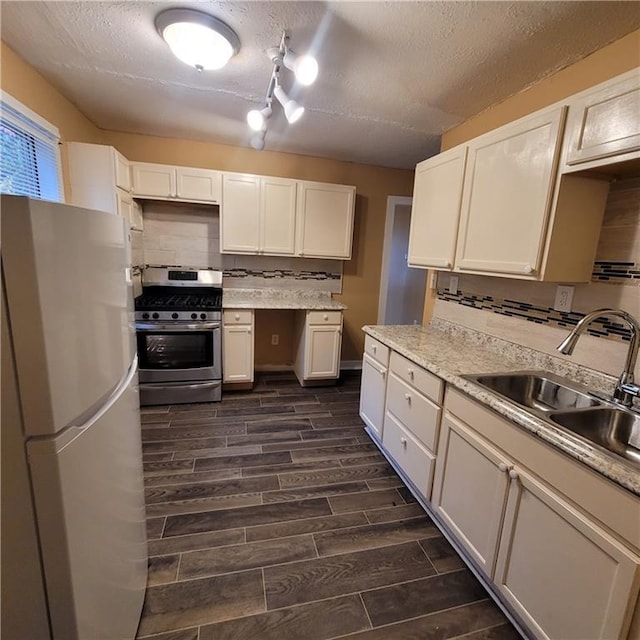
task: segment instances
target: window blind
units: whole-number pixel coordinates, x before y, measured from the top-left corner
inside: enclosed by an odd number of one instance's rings
[[[53,127],[47,128],[26,113],[28,109],[20,109],[21,104],[12,99],[11,105],[4,94],[0,103],[0,192],[5,193],[55,201],[62,201],[60,174],[60,163],[58,147],[59,139],[57,132]]]

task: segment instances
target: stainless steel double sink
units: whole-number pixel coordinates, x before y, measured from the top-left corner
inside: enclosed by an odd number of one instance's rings
[[[640,470],[640,412],[625,408],[603,398],[597,397],[586,389],[562,377],[544,372],[531,371],[508,373],[469,375],[463,377],[508,400],[535,415],[616,456],[620,457]]]

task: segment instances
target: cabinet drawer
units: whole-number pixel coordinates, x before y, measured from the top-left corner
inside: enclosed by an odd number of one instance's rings
[[[232,310],[225,310],[223,313],[223,324],[227,325],[240,324],[252,324],[253,318],[253,310]]]
[[[388,367],[389,357],[389,348],[367,334],[365,337],[365,343],[364,352],[384,367]]]
[[[390,374],[387,389],[387,409],[431,451],[435,451],[437,441],[441,415],[441,408],[393,374]]]
[[[439,405],[442,403],[443,393],[443,383],[441,379],[423,369],[414,363],[395,352],[392,352],[390,360],[390,369],[396,376],[409,384]]]
[[[410,432],[403,428],[400,424],[388,411],[385,416],[383,435],[383,446],[423,496],[429,500],[431,490],[435,457],[426,450]]]
[[[341,324],[342,312],[340,311],[309,311],[307,314],[307,324],[326,324],[337,325]]]

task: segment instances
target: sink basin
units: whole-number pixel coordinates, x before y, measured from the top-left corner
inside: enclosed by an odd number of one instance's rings
[[[470,375],[465,377],[521,406],[546,413],[555,410],[584,408],[597,406],[601,403],[586,393],[571,387],[567,382],[556,376],[540,372],[518,372],[520,373],[480,375]]]
[[[552,422],[569,430],[574,433],[607,450],[630,461],[640,465],[640,414],[611,407],[602,406],[580,411],[572,411],[552,413],[549,417]]]

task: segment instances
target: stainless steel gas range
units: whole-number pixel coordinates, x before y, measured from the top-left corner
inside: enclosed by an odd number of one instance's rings
[[[222,275],[220,271],[164,267],[148,267],[142,273],[143,292],[135,301],[135,321],[139,362],[140,400],[142,405],[168,404],[217,401],[221,400],[222,370],[221,339]]]

